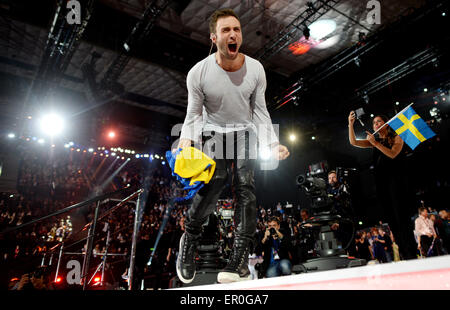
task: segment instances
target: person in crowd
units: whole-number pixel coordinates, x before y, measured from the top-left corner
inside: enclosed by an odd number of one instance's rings
[[[439,217],[441,218],[442,224],[441,235],[443,240],[443,244],[447,254],[450,253],[450,216],[448,211],[446,210],[440,210],[439,213]]]
[[[365,231],[363,230],[359,231],[356,235],[356,246],[355,244],[356,250],[356,257],[363,259],[364,259],[368,262],[374,259],[370,249],[370,244],[367,239],[367,235]]]
[[[374,259],[375,259],[380,263],[384,263],[388,260],[386,260],[385,246],[386,242],[384,238],[380,233],[380,229],[374,226],[371,230],[372,239],[373,243],[372,242],[373,253]]]
[[[384,251],[387,264],[388,263],[393,261],[393,244],[389,233],[388,235],[384,228],[379,227],[381,228],[378,229],[379,235],[385,242],[383,246],[384,246]]]
[[[415,221],[415,231],[417,238],[417,245],[418,249],[421,253],[421,255],[426,257],[435,255],[435,251],[433,251],[434,241],[437,237],[436,232],[434,228],[434,224],[430,218],[429,220],[428,214],[428,210],[424,207],[419,207],[419,215]]]
[[[290,275],[292,271],[291,254],[291,243],[288,232],[284,231],[280,228],[280,220],[273,216],[268,223],[268,227],[265,232],[263,239],[261,241],[261,245],[264,255],[262,270],[266,277],[276,277],[282,275]]]

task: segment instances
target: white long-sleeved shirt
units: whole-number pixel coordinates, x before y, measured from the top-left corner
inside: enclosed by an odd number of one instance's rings
[[[435,235],[436,233],[434,229],[434,224],[432,220],[428,218],[424,218],[424,217],[419,215],[419,216],[415,221],[415,230],[419,237],[420,236],[430,234],[431,234]]]
[[[199,143],[202,131],[214,131],[222,133],[252,129],[257,135],[260,147],[265,147],[274,143],[278,143],[278,138],[275,132],[267,109],[265,100],[266,78],[263,66],[260,62],[246,55],[243,66],[235,72],[227,72],[217,64],[214,53],[195,65],[189,72],[187,76],[188,99],[187,114],[182,129],[180,138],[185,138]]]

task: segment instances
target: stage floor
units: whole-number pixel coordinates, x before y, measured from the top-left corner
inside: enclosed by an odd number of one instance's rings
[[[226,284],[218,284],[181,288],[185,290],[450,290],[450,255],[437,257],[373,265],[335,270],[306,273],[288,276],[267,279],[263,279]]]

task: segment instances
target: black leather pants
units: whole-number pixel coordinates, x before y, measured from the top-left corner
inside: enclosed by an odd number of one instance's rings
[[[211,181],[202,188],[193,199],[193,203],[188,211],[185,223],[186,231],[192,234],[197,235],[202,232],[202,226],[208,218],[210,214],[216,210],[216,204],[222,191],[226,187],[229,175],[232,175],[232,187],[235,200],[234,224],[235,230],[235,238],[239,240],[244,240],[252,242],[256,229],[256,202],[254,177],[255,159],[250,159],[249,150],[254,147],[252,138],[249,142],[248,136],[243,136],[238,133],[234,133],[234,138],[230,140],[230,134],[226,135],[216,135],[209,139],[215,139],[216,145],[234,145],[234,156],[220,156],[217,154],[211,156],[216,162],[216,171]],[[245,139],[245,143],[239,143],[240,139]],[[209,155],[207,150],[204,147],[204,152]]]

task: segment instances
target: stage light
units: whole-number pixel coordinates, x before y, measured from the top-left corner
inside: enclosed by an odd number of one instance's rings
[[[69,146],[73,146],[74,144],[74,142],[69,142]]]
[[[290,141],[295,141],[296,140],[296,136],[293,134],[292,133],[289,137]]]
[[[314,136],[313,135],[311,139],[314,140],[317,138]]]
[[[135,155],[136,158],[140,158],[140,155],[138,154]]]
[[[108,153],[106,156],[105,154],[105,157],[109,157]]]
[[[336,27],[336,22],[333,20],[327,19],[323,19],[325,20],[319,20],[313,23],[309,26],[310,34],[311,37],[316,40],[319,40],[325,37],[335,31]]]
[[[144,154],[143,156],[146,158],[150,157],[149,156],[149,154]]]
[[[38,138],[38,143],[43,144],[45,142],[41,137],[39,140]]]
[[[112,152],[111,155],[114,156],[117,154],[114,152]]]
[[[124,158],[126,157],[121,157],[122,160],[126,159]]]
[[[94,280],[95,283],[101,282],[100,281],[101,278],[99,277],[95,277]]]
[[[86,153],[86,150],[83,150],[83,153]]]
[[[109,153],[108,150],[105,150],[104,153],[107,154]]]
[[[361,221],[358,222],[359,225],[363,225],[363,222]]]
[[[69,148],[71,146],[69,144],[65,144],[64,146],[65,148]]]
[[[162,161],[162,165],[165,165],[167,163],[164,161]]]
[[[55,148],[55,144],[52,144],[51,147],[54,148]]]
[[[370,117],[373,118],[374,116],[374,114],[370,114]]]
[[[153,156],[157,159],[159,159],[159,155],[155,154],[155,156]]]
[[[442,15],[444,18],[446,16],[446,12],[443,12]]]
[[[117,159],[120,159],[120,156],[117,156]]]
[[[92,153],[95,155],[98,153],[96,152]]]
[[[89,148],[88,151],[92,153],[94,149],[93,148]]]
[[[32,118],[32,116],[28,116],[27,118],[31,120]]]
[[[62,118],[59,116],[55,114],[50,114],[43,117],[40,122],[42,131],[46,134],[52,136],[59,135],[62,131],[64,126],[64,122]]]
[[[424,88],[424,92],[428,92],[428,89],[426,88]]]
[[[103,153],[100,153],[100,156],[103,156]]]
[[[30,141],[30,138],[26,138],[26,141]]]
[[[77,152],[80,152],[80,149],[77,149]]]
[[[13,133],[9,133],[8,136],[8,138],[12,138],[10,139],[15,138],[15,134]]]
[[[110,138],[114,138],[116,135],[114,131],[110,131],[108,134],[109,139]]]
[[[62,282],[62,278],[61,277],[57,277],[55,281],[55,283],[58,283]]]
[[[260,159],[263,160],[269,160],[271,158],[272,154],[270,149],[268,148],[264,148],[260,150]]]
[[[395,104],[398,106],[399,104],[398,100]]]

